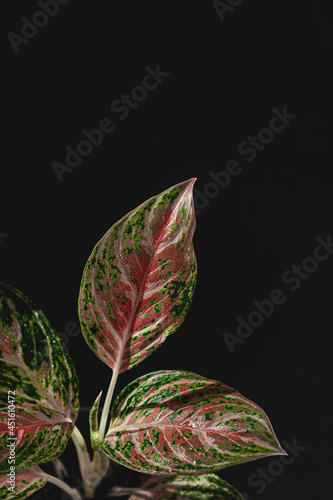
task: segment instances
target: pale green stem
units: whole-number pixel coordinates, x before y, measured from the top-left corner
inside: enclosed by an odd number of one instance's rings
[[[81,476],[82,478],[85,495],[86,498],[93,498],[95,491],[97,485],[106,474],[109,467],[109,459],[99,451],[95,451],[94,454],[93,460],[90,459],[90,456],[84,439],[78,428],[75,425],[72,437],[77,452]]]
[[[68,494],[74,500],[82,500],[82,496],[76,488],[72,488],[63,481],[60,479],[56,477],[46,473],[42,472],[39,476],[44,478],[49,482],[55,485],[60,488]]]
[[[104,404],[104,405],[101,418],[99,430],[99,442],[100,442],[104,439],[108,417],[110,407],[118,375],[118,363],[117,363],[112,373],[112,375],[110,383]]]
[[[68,477],[68,473],[65,466],[59,458],[57,458],[52,461],[52,464],[54,468],[56,475],[61,479],[65,479],[63,478]]]
[[[85,475],[90,469],[90,463],[91,463],[89,454],[87,448],[86,443],[81,433],[75,425],[73,432],[71,436],[72,438],[77,452],[80,470],[83,479]]]

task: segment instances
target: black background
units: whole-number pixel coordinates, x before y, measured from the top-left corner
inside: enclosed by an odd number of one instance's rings
[[[333,256],[318,265],[318,269],[293,292],[280,280],[283,273],[313,254],[319,236],[325,240],[332,231],[332,81],[330,76],[333,40],[333,23],[324,1],[244,1],[221,21],[212,1],[182,2],[81,2],[73,0],[59,8],[59,13],[16,53],[7,37],[8,32],[21,33],[23,15],[30,19],[40,8],[35,1],[1,0],[2,69],[2,163],[0,177],[0,279],[22,290],[41,307],[57,331],[64,332],[68,322],[78,323],[77,299],[82,271],[93,247],[111,225],[146,199],[185,179],[196,177],[196,191],[211,196],[209,172],[220,172],[232,158],[238,160],[243,170],[199,211],[194,242],[198,261],[198,280],[193,304],[183,325],[148,360],[119,377],[116,392],[136,377],[157,369],[184,369],[227,383],[265,409],[280,440],[306,447],[261,493],[248,483],[249,477],[279,458],[271,457],[227,469],[218,473],[251,499],[325,499],[331,497],[329,475],[332,465],[329,440],[331,400],[330,369],[331,357]],[[80,335],[70,337],[68,345],[80,378],[81,406],[90,407],[101,388],[105,395],[112,372],[94,356]],[[246,318],[254,308],[252,301],[268,299],[272,289],[281,288],[288,299],[231,354],[222,335],[227,331],[235,335],[238,315]],[[54,161],[64,163],[67,144],[74,148],[83,137],[81,129],[94,129],[105,116],[112,119],[117,128],[70,173],[65,173],[61,184],[50,164]],[[237,152],[238,144],[268,125],[274,108],[281,109],[297,115],[251,163]],[[170,74],[123,121],[110,110],[110,103],[142,83],[146,66],[157,67]]]

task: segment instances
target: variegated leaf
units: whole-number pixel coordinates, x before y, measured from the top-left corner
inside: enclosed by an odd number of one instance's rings
[[[117,372],[123,372],[141,362],[157,348],[172,333],[180,326],[191,303],[196,277],[196,262],[192,241],[195,223],[192,189],[195,178],[174,186],[157,196],[151,198],[129,213],[113,226],[96,245],[91,254],[84,269],[79,296],[79,315],[83,334],[88,344],[98,357]]]
[[[129,500],[141,500],[145,499],[158,500],[244,500],[244,498],[229,484],[214,474],[203,474],[194,476],[175,476],[153,477],[144,482],[144,483],[138,492],[130,496]]]
[[[68,351],[62,340],[51,326],[44,314],[20,291],[0,281],[0,403],[4,405],[8,404],[8,391],[15,391],[15,404],[37,404],[45,405],[65,415],[75,421],[79,409],[78,392],[78,379]]]
[[[93,450],[97,452],[99,449],[99,430],[98,413],[100,401],[102,393],[102,390],[97,397],[89,413],[89,422],[90,434],[91,446]]]
[[[115,401],[113,406],[109,431],[101,444],[101,449],[112,459],[130,468],[144,473],[159,474],[167,473],[188,474],[208,473],[241,462],[253,460],[267,455],[284,454],[278,442],[268,418],[260,407],[244,397],[235,390],[221,383],[189,372],[163,370],[140,377],[123,389]]]
[[[74,426],[71,418],[46,406],[25,404],[25,406],[16,406],[14,419],[15,423],[15,429],[11,431],[8,425],[8,407],[0,409],[0,473],[8,473],[13,458],[15,461],[15,466],[16,470],[23,469],[38,464],[50,461],[57,457],[64,451]]]
[[[20,471],[15,471],[15,480],[10,482],[10,476],[0,476],[0,500],[23,500],[31,496],[35,492],[41,488],[46,484],[47,480],[39,475],[43,471],[37,466]]]

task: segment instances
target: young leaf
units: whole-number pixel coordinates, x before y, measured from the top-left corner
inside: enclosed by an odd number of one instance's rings
[[[191,303],[196,277],[196,262],[192,241],[195,223],[192,189],[195,178],[174,186],[157,196],[151,198],[129,213],[113,226],[96,245],[91,254],[84,269],[79,296],[79,315],[83,334],[88,344],[98,357],[118,373],[126,371],[145,359],[149,355],[172,333],[180,326]]]
[[[268,418],[260,407],[244,397],[235,390],[219,382],[189,372],[163,370],[140,377],[123,389],[115,401],[112,410],[110,428],[104,440],[101,444],[101,448],[111,459],[139,472],[155,474],[196,474],[212,472],[237,463],[253,460],[267,455],[284,454],[278,442]]]
[[[37,466],[19,471],[15,471],[14,487],[8,475],[0,476],[0,500],[23,500],[27,498],[46,484],[47,480],[40,476],[41,469]],[[13,488],[10,491],[9,488]]]
[[[15,406],[15,431],[10,431],[8,424],[8,407],[0,409],[0,473],[7,473],[10,468],[10,461],[14,456],[16,470],[24,469],[31,466],[50,461],[59,456],[64,450],[66,446],[74,425],[70,418],[50,408],[40,405],[31,405],[25,404],[25,407],[19,406]]]
[[[37,403],[51,408],[75,421],[79,409],[78,392],[78,379],[68,351],[63,342],[51,326],[44,314],[20,291],[0,281],[0,405],[8,405],[8,394],[14,394],[15,403],[20,405]]]
[[[130,496],[129,500],[141,500],[145,499],[158,500],[244,500],[244,498],[229,484],[214,474],[205,474],[194,476],[175,476],[153,477],[144,482],[139,492]]]
[[[98,429],[99,431],[98,414],[99,406],[102,393],[102,390],[97,397],[89,413],[89,424],[90,432],[91,446],[93,451],[95,451],[99,450],[99,436]]]

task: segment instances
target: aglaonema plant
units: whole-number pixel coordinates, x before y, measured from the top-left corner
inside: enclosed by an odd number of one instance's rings
[[[108,471],[110,459],[130,469],[153,476],[137,488],[113,487],[107,497],[130,495],[130,500],[148,499],[207,499],[234,500],[243,498],[236,490],[214,473],[225,467],[271,455],[284,454],[266,414],[260,407],[227,385],[187,371],[175,370],[160,370],[141,376],[125,387],[115,399],[109,416],[111,404],[118,375],[132,368],[149,356],[181,325],[190,306],[195,288],[197,267],[193,244],[195,221],[192,191],[195,178],[174,186],[140,205],[111,227],[94,248],[85,266],[80,287],[78,312],[83,336],[91,349],[113,372],[99,420],[100,392],[92,406],[89,417],[91,452],[75,423],[79,409],[78,394],[78,379],[67,349],[42,312],[21,292],[4,283],[0,284],[1,381],[0,446],[0,499],[24,499],[45,485],[47,481],[54,483],[75,499],[81,499],[83,494],[63,481],[64,466],[59,459],[71,437],[76,448],[84,489],[84,498],[93,498],[96,488]],[[53,460],[59,477],[44,473],[40,465]]]

